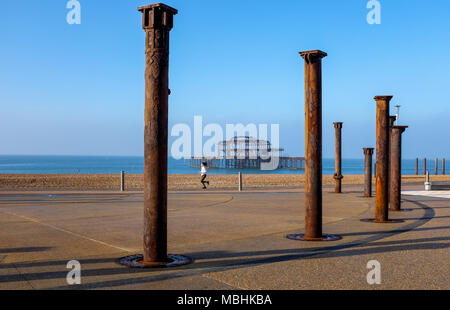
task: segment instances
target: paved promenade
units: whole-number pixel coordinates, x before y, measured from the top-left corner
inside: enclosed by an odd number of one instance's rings
[[[304,242],[285,239],[284,234],[302,232],[304,227],[303,194],[302,189],[251,192],[201,191],[169,193],[168,223],[169,253],[189,255],[196,260],[193,264],[177,268],[136,270],[117,265],[114,260],[121,257],[142,252],[143,216],[143,194],[135,192],[125,193],[104,192],[38,193],[0,192],[0,289],[249,289],[450,289],[450,195],[436,197],[424,196],[418,186],[405,187],[401,205],[409,212],[390,213],[390,217],[404,219],[404,223],[380,224],[361,222],[360,219],[373,217],[374,199],[362,198],[362,186],[345,186],[342,194],[333,194],[331,188],[324,188],[324,233],[341,234],[344,239],[333,242]],[[69,286],[66,281],[68,270],[65,265],[71,260],[78,260],[81,264],[81,285]],[[372,259],[381,263],[381,285],[369,285],[366,280],[367,264]]]

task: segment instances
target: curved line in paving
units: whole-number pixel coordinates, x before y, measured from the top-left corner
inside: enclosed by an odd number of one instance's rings
[[[360,246],[395,235],[410,231],[428,222],[434,217],[435,213],[431,207],[417,201],[405,200],[420,207],[426,211],[421,219],[393,230],[382,232],[378,234],[346,243],[334,246],[323,247],[295,250],[305,252],[293,254],[259,259],[241,259],[241,262],[235,259],[225,262],[215,261],[189,265],[181,268],[173,272],[147,276],[136,278],[123,279],[91,283],[78,285],[75,287],[62,286],[49,289],[79,289],[102,288],[134,284],[154,282],[164,280],[205,274],[215,272],[219,272],[271,263],[281,262],[299,259],[308,259],[316,256],[330,253],[334,251]],[[215,265],[211,267],[207,265]],[[217,264],[222,264],[218,267]]]
[[[203,206],[199,206],[195,208],[201,208],[217,206],[219,205],[226,204],[232,201],[233,199],[234,201],[234,196],[232,195],[230,195],[228,196],[232,198],[228,198],[230,199],[224,201],[218,202]]]
[[[197,208],[195,209],[206,208],[216,206],[224,204],[226,204],[234,199],[234,196],[230,195],[225,195],[230,197],[232,197],[227,200],[213,203],[211,204],[196,206],[190,206],[190,208]],[[174,209],[168,209],[169,212],[180,211],[180,209],[178,208]]]
[[[64,198],[61,194],[57,194],[53,196],[59,195],[58,199],[50,200],[42,200],[38,201],[34,200],[0,200],[0,208],[7,208],[14,204],[14,206],[21,205],[31,204],[36,205],[44,205],[57,203],[60,204],[78,204],[101,203],[106,203],[119,201],[123,203],[143,203],[139,200],[124,200],[125,198],[134,197],[138,196],[143,194],[120,194],[113,198],[109,194],[108,198],[96,197],[87,197],[86,200],[77,200],[73,201],[69,200],[64,200]],[[234,196],[230,194],[225,194],[219,193],[222,195],[232,197],[228,199],[229,200],[214,203],[209,205],[198,207],[209,207],[213,206],[227,203],[233,200]],[[40,198],[52,198],[47,195],[38,194]],[[169,196],[175,194],[180,194],[178,193],[169,193]],[[97,194],[83,194],[86,195],[99,195]],[[200,195],[202,194],[196,193],[191,193],[194,194]],[[1,204],[7,204],[6,206]]]
[[[16,205],[22,205],[26,204],[41,205],[52,204],[56,203],[61,204],[79,204],[98,203],[102,203],[113,202],[127,198],[128,198],[134,194],[128,194],[118,195],[112,199],[109,194],[108,198],[98,197],[87,197],[88,200],[78,200],[74,201],[68,200],[64,200],[64,197],[60,194],[58,194],[53,196],[59,195],[58,199],[50,200],[2,200],[0,198],[0,208],[4,208],[9,206],[3,206],[1,204]],[[39,194],[39,197],[48,199],[52,198],[47,195],[43,195]],[[90,194],[80,194],[83,195],[90,195]],[[96,196],[98,194],[91,194]]]

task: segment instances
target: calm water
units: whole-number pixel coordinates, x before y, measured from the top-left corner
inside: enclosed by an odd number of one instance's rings
[[[143,173],[143,157],[126,157],[104,156],[22,156],[0,155],[0,173],[27,174],[48,174],[71,173],[119,173],[122,169],[127,173]],[[238,171],[251,174],[304,174],[304,170],[279,169],[272,171],[262,171],[255,169],[211,169],[207,170],[209,174],[234,174]],[[168,169],[170,174],[199,174],[199,168],[190,168],[187,161],[170,158],[168,162]],[[364,161],[362,157],[361,159],[343,159],[342,166],[343,174],[364,174]],[[402,173],[406,175],[411,175],[415,173],[415,160],[403,160],[402,165]],[[334,159],[323,159],[323,174],[334,175]],[[434,159],[427,162],[427,167],[431,174],[434,174]],[[422,171],[422,160],[419,160],[419,175]],[[439,175],[441,172],[441,161],[439,161]],[[446,169],[448,174],[450,169]]]

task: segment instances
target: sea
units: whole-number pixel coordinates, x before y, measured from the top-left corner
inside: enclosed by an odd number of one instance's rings
[[[40,156],[18,155],[0,155],[0,174],[95,174],[99,173],[104,174],[113,174],[122,171],[126,173],[135,173],[140,174],[144,172],[144,160],[142,156]],[[256,169],[250,169],[208,168],[208,174],[234,174],[240,171],[246,174],[304,174],[304,169],[279,169],[267,171]],[[168,158],[168,174],[199,174],[199,168],[195,167],[189,167],[189,160]],[[364,174],[364,159],[342,159],[342,174],[353,175]],[[411,175],[415,174],[415,159],[404,159],[402,162],[402,175]],[[323,174],[328,175],[334,175],[334,159],[323,159]],[[427,167],[431,174],[434,174],[434,159],[427,161]],[[423,173],[422,160],[419,160],[419,174]],[[441,174],[441,160],[439,160],[439,168],[438,173]],[[450,173],[450,167],[448,171],[446,168],[446,174]]]

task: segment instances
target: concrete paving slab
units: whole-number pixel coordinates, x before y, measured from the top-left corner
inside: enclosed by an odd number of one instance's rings
[[[450,289],[449,280],[450,200],[443,197],[403,196],[402,208],[411,208],[410,212],[391,212],[389,217],[405,219],[404,223],[390,224],[361,223],[362,218],[373,217],[373,200],[361,197],[362,187],[352,186],[343,194],[323,193],[324,233],[340,234],[344,239],[333,242],[309,242],[293,241],[283,237],[289,233],[302,233],[304,224],[303,199],[302,189],[278,191],[226,192],[178,192],[169,194],[168,218],[169,228],[169,252],[187,255],[195,259],[194,264],[170,269],[136,270],[117,265],[116,258],[142,252],[143,198],[139,193],[118,194],[114,193],[26,194],[0,193],[0,289],[268,289]],[[82,267],[82,285],[69,286],[66,281],[67,262],[74,259],[79,260]],[[382,284],[373,286],[366,283],[367,261],[377,259],[382,265]]]

